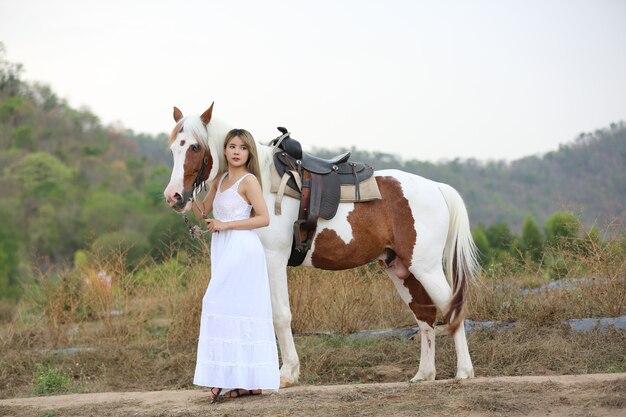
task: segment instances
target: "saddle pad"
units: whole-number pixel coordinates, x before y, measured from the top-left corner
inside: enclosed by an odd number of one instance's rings
[[[373,176],[361,182],[360,183],[360,199],[356,200],[355,185],[341,185],[340,202],[362,202],[381,199],[382,198],[375,177]],[[273,193],[277,193],[281,182],[281,177],[273,164],[271,166],[271,178],[270,191]],[[300,199],[300,192],[286,186],[284,194],[293,198]]]

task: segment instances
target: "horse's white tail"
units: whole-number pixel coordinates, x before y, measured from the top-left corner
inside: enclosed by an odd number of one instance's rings
[[[444,321],[449,322],[449,333],[454,334],[466,315],[464,309],[469,282],[475,277],[479,269],[479,264],[477,258],[477,249],[472,238],[468,215],[464,202],[458,192],[447,184],[439,183],[439,188],[447,204],[450,215],[449,229],[443,255],[443,259],[445,274],[453,289],[453,294],[448,312],[444,313]]]

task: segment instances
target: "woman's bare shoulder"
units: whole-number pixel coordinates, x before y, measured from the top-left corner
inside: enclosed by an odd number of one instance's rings
[[[246,175],[242,182],[244,185],[253,187],[257,186],[260,187],[260,184],[258,178],[253,174],[249,175]]]

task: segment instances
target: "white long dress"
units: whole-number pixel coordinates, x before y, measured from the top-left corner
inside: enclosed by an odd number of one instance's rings
[[[211,279],[202,302],[202,310],[194,384],[202,386],[229,389],[240,388],[277,390],[280,382],[277,350],[273,324],[269,284],[265,256],[261,242],[254,230],[228,230],[212,234],[211,249]],[[220,179],[213,205],[213,216],[220,221],[231,221],[249,218],[252,208],[238,192],[239,184],[247,174],[224,192],[220,192],[220,187],[226,174]]]

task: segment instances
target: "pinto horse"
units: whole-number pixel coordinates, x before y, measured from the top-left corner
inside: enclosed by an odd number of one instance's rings
[[[401,297],[414,314],[421,333],[421,353],[418,371],[411,381],[435,380],[435,337],[434,324],[438,307],[442,311],[444,322],[448,323],[448,333],[454,336],[457,359],[456,379],[472,378],[474,374],[464,327],[465,306],[469,284],[477,272],[476,248],[472,239],[467,211],[459,193],[448,185],[435,182],[400,170],[383,170],[373,172],[383,199],[366,202],[340,204],[336,214],[331,220],[319,219],[312,246],[302,265],[328,270],[342,270],[357,267],[378,260],[385,269]],[[225,166],[223,147],[226,134],[231,127],[212,117],[213,104],[203,114],[184,117],[180,110],[174,106],[175,125],[169,141],[174,163],[170,181],[163,194],[170,208],[182,213],[191,209],[197,185],[215,180],[220,166]],[[281,388],[297,383],[299,375],[299,360],[293,340],[287,281],[287,264],[291,252],[294,224],[298,216],[299,200],[286,197],[282,202],[282,213],[278,216],[270,208],[270,225],[256,230],[266,252],[274,323],[281,354]],[[257,143],[264,197],[268,207],[273,207],[276,195],[269,192],[273,147]]]

